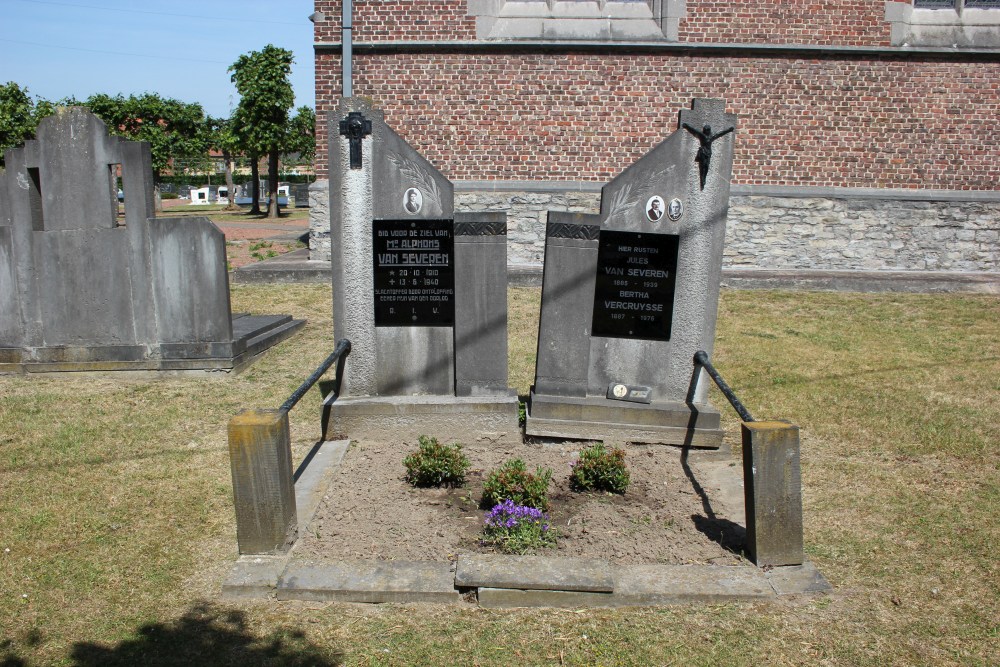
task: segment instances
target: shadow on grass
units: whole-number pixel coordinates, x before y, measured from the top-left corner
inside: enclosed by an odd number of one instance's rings
[[[0,648],[3,652],[0,656],[0,667],[27,667],[27,663],[21,658],[13,654],[11,648],[0,643]]]
[[[115,666],[134,665],[155,666],[204,664],[249,666],[258,665],[300,665],[333,666],[342,664],[344,655],[341,651],[319,647],[309,642],[301,631],[276,631],[265,637],[254,636],[248,629],[244,614],[237,610],[226,610],[203,604],[194,607],[180,618],[166,623],[147,624],[137,629],[135,638],[126,640],[115,646],[109,647],[83,642],[74,645],[71,656],[73,666]]]
[[[10,639],[0,640],[0,667],[27,667],[29,663],[17,654],[14,640]],[[34,628],[23,634],[18,643],[30,648],[40,645],[43,641],[43,636],[40,630]]]

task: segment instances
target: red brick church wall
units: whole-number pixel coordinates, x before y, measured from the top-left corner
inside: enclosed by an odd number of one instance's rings
[[[359,48],[354,57],[354,95],[367,96],[385,110],[390,123],[453,180],[609,180],[675,128],[676,113],[694,97],[721,97],[740,118],[734,179],[737,184],[974,190],[995,188],[1000,179],[1000,143],[987,137],[1000,115],[1000,58],[965,61],[933,56],[824,54],[691,52],[685,53],[478,52],[368,53]],[[889,30],[882,0],[752,2],[746,1],[688,0],[686,17],[680,20],[681,42],[887,46]],[[475,41],[475,18],[467,15],[467,0],[414,0],[410,2],[358,1],[354,5],[354,42],[358,44],[392,41]],[[340,54],[321,50],[316,55],[318,142],[326,146],[325,115],[341,92]],[[340,43],[341,0],[319,0],[315,9],[326,17],[314,22],[317,43]],[[326,175],[325,150],[319,150],[317,165],[319,177]]]

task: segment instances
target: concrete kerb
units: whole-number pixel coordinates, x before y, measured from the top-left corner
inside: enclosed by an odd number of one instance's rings
[[[333,474],[349,447],[349,439],[317,443],[306,457],[294,475],[295,504],[297,509],[297,531],[300,536],[307,530]],[[224,581],[222,587],[223,596],[230,598],[268,598],[274,593],[279,578],[289,565],[294,549],[294,543],[289,550],[271,555],[240,555]]]
[[[786,596],[823,594],[832,588],[811,562],[798,566],[759,569],[753,566],[677,565],[614,565],[602,559],[560,558],[539,556],[461,555],[456,562],[353,561],[314,563],[296,557],[294,544],[287,552],[266,556],[254,555],[240,556],[222,584],[222,596],[231,599],[309,600],[375,603],[400,602],[455,603],[473,601],[484,607],[565,607],[650,606],[768,600]],[[305,533],[337,467],[349,448],[349,439],[318,443],[296,471],[295,493],[299,535]],[[738,477],[736,462],[692,453],[695,464],[708,470],[707,475]],[[741,491],[732,488],[734,498]]]

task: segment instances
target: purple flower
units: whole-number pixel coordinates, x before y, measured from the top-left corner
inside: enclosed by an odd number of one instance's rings
[[[519,505],[508,499],[500,503],[488,512],[485,518],[485,526],[492,528],[504,528],[511,529],[523,522],[540,525],[543,531],[547,531],[549,527],[547,515],[537,508]]]

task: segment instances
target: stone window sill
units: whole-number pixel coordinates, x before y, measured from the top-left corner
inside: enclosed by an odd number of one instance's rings
[[[915,8],[908,3],[889,1],[886,5],[886,19],[891,25],[891,45],[896,46],[923,46],[992,49],[1000,49],[1000,9],[965,9],[960,12],[954,9],[937,9]]]
[[[468,0],[468,14],[477,18],[477,38],[484,40],[590,40],[632,41],[655,40],[678,41],[679,22],[686,12],[686,0]]]

